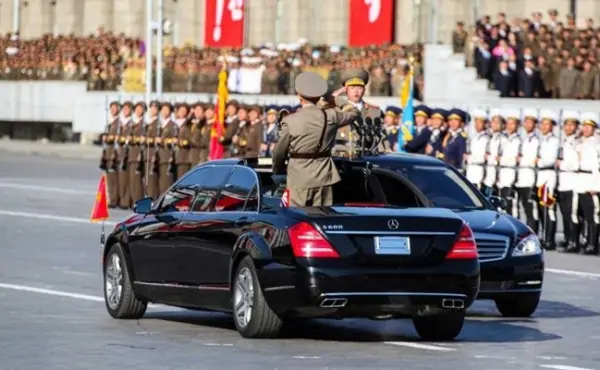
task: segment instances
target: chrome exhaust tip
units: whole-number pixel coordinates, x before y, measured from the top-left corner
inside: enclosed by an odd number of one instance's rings
[[[449,309],[464,309],[465,307],[464,300],[458,299],[443,299],[442,302],[442,308]]]
[[[322,308],[341,308],[347,305],[347,299],[343,298],[339,298],[335,299],[331,298],[327,298],[323,300],[322,300],[319,306]]]

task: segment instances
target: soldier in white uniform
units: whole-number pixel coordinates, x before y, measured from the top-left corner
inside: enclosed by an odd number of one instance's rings
[[[500,196],[506,199],[507,203],[507,212],[515,217],[519,217],[518,206],[518,195],[513,189],[516,179],[516,168],[518,161],[522,140],[518,133],[521,117],[519,110],[507,110],[504,114],[506,121],[506,129],[505,134],[500,137],[499,154],[499,160],[498,187]]]
[[[586,245],[584,251],[585,254],[594,255],[598,254],[598,230],[600,222],[600,202],[598,196],[598,192],[600,192],[600,141],[595,133],[598,127],[599,118],[597,113],[583,113],[581,118],[582,130],[582,137],[581,142],[578,148],[579,158],[578,188],[579,196],[579,205],[586,223]]]
[[[560,250],[575,253],[579,251],[578,240],[579,242],[579,234],[578,195],[576,188],[578,178],[579,162],[579,158],[577,150],[580,141],[577,133],[579,122],[579,112],[570,110],[568,111],[563,111],[562,118],[563,131],[561,148],[558,159],[558,195],[557,200],[561,212],[563,224],[564,241],[560,245]]]
[[[546,184],[548,197],[556,197],[555,192],[557,188],[557,163],[560,146],[560,140],[553,132],[555,126],[559,119],[558,113],[551,110],[540,110],[540,133],[539,138],[540,142],[539,147],[537,163],[537,169],[536,190]],[[543,230],[543,242],[545,250],[556,250],[556,206],[553,204],[546,206],[542,204],[543,199],[538,199],[538,212]]]
[[[539,218],[536,195],[533,188],[536,184],[536,176],[537,162],[539,154],[539,138],[535,131],[538,120],[538,112],[534,109],[525,109],[523,112],[523,127],[522,142],[517,172],[517,179],[515,186],[522,207],[525,212],[527,225],[532,228],[536,234],[538,231],[538,222]]]
[[[498,162],[499,158],[501,145],[502,141],[506,136],[503,131],[504,130],[505,120],[502,115],[502,111],[498,109],[495,109],[490,111],[489,115],[491,120],[489,134],[488,146],[486,150],[486,160],[485,177],[483,182],[484,186],[483,192],[487,195],[500,194],[497,187],[499,164]]]
[[[475,110],[472,112],[472,116],[474,123],[474,130],[470,131],[470,136],[467,145],[467,157],[466,176],[468,180],[481,190],[482,188],[485,172],[486,155],[488,144],[490,138],[486,130],[487,118],[487,113],[483,110]]]

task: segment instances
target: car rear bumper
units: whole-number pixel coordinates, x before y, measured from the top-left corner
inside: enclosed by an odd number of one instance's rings
[[[304,265],[288,266],[273,264],[258,270],[258,276],[267,302],[272,309],[280,315],[302,317],[372,317],[384,315],[404,316],[418,314],[427,315],[442,310],[467,308],[471,305],[477,293],[479,284],[479,273],[478,262],[460,261],[459,266],[439,268],[413,268],[399,269],[394,267],[356,268],[312,267]],[[455,271],[463,272],[458,275]]]
[[[492,299],[499,296],[509,294],[538,293],[542,291],[543,280],[544,276],[544,263],[543,256],[539,255],[538,256],[522,257],[508,257],[500,261],[481,263],[481,281],[478,299]]]

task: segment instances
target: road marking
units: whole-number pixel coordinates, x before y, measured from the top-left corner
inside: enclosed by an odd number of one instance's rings
[[[0,215],[9,216],[31,218],[47,220],[67,222],[76,223],[88,224],[93,225],[89,219],[81,218],[70,217],[47,214],[38,214],[34,213],[20,212],[4,210],[0,210]],[[116,222],[107,220],[105,223],[107,225],[116,225]]]
[[[23,285],[0,283],[0,288],[21,291],[57,296],[70,298],[89,301],[100,302],[104,302],[104,298],[102,297],[76,293],[72,293],[63,291],[41,288],[39,288]]]
[[[595,370],[593,369],[585,368],[572,366],[566,365],[554,365],[550,364],[548,365],[540,365],[541,368],[551,369],[558,370]]]
[[[384,342],[384,345],[385,344],[408,347],[418,349],[445,352],[455,351],[456,349],[452,348],[437,346],[424,344],[413,342],[392,341],[394,342]]]
[[[320,357],[316,356],[293,356],[294,359],[320,359]]]
[[[75,195],[91,195],[95,194],[93,190],[74,189],[53,187],[32,185],[28,184],[12,183],[0,183],[0,188],[3,188],[19,190],[25,190],[45,192],[50,192],[66,194]]]
[[[600,273],[593,273],[577,271],[573,270],[569,270],[550,268],[546,268],[545,271],[548,272],[558,274],[575,276],[582,277],[587,277],[600,278]]]

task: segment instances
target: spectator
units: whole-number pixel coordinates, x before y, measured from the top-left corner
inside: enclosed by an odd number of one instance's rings
[[[305,70],[312,70],[325,77],[332,88],[340,85],[339,69],[353,67],[365,67],[374,77],[367,91],[372,95],[396,95],[399,91],[398,84],[392,81],[402,80],[405,74],[404,67],[410,57],[414,58],[416,80],[422,85],[421,45],[387,45],[351,49],[333,45],[309,45],[302,40],[296,44],[286,45],[265,45],[259,48],[227,49],[199,48],[189,44],[178,47],[166,46],[163,52],[163,89],[167,92],[184,92],[215,93],[218,82],[218,73],[224,60],[222,55],[227,55],[229,72],[228,86],[231,91],[244,94],[294,94],[293,82],[296,75]],[[46,35],[38,40],[21,40],[9,37],[0,37],[0,48],[5,51],[0,57],[0,79],[11,80],[57,80],[86,81],[89,90],[109,90],[129,92],[140,92],[145,90],[145,65],[146,45],[140,40],[129,38],[122,34],[116,35],[99,28],[95,35],[84,37]],[[152,61],[155,69],[152,74],[156,75],[156,62]],[[416,93],[423,89],[415,88]]]

